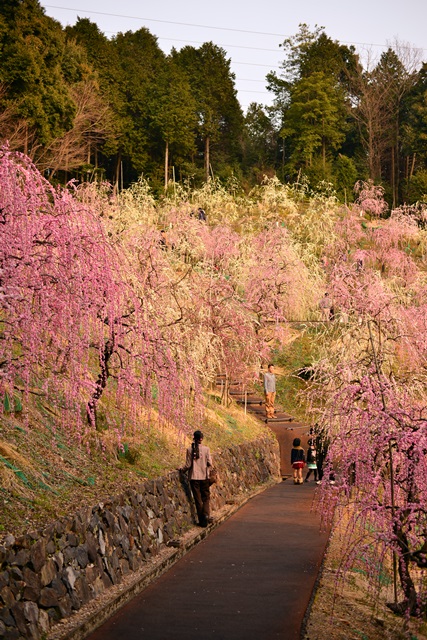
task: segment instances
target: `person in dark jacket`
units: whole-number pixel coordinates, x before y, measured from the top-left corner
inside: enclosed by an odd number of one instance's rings
[[[308,443],[307,455],[306,459],[307,463],[308,471],[305,478],[305,482],[308,482],[311,474],[314,470],[314,481],[317,482],[318,480],[318,474],[316,456],[316,450],[314,444],[314,438],[311,438]]]
[[[293,446],[291,452],[291,463],[293,470],[293,474],[294,484],[303,484],[303,478],[302,471],[305,465],[305,452],[301,445],[301,441],[300,438],[295,438],[293,441]]]

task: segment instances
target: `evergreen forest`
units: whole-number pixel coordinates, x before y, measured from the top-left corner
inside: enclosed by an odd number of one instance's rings
[[[80,181],[106,181],[122,190],[143,176],[158,196],[177,182],[197,188],[212,177],[246,192],[268,177],[277,176],[282,183],[307,182],[313,189],[320,183],[331,184],[342,203],[354,200],[353,184],[363,179],[382,186],[390,207],[422,201],[427,191],[427,66],[420,51],[395,41],[377,60],[362,60],[355,48],[331,39],[322,27],[301,24],[298,33],[280,43],[283,53],[280,71],[267,73],[266,85],[274,98],[272,107],[252,102],[245,113],[241,110],[227,52],[213,42],[206,42],[199,47],[185,46],[166,55],[147,27],[107,37],[92,20],[80,17],[74,25],[65,28],[47,15],[37,0],[3,0],[0,9],[0,141],[30,157],[41,172],[52,182],[64,184],[73,179]]]

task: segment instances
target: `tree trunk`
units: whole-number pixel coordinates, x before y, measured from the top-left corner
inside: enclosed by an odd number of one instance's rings
[[[119,151],[117,157],[117,161],[115,173],[115,179],[114,192],[118,194],[120,176],[121,158],[121,151]]]
[[[394,209],[396,206],[396,187],[395,178],[396,174],[395,161],[395,149],[396,148],[392,147],[391,152],[391,177],[392,199],[392,208]]]
[[[413,154],[413,155],[411,167],[409,177],[409,179],[412,179],[415,168],[416,157],[416,153]]]
[[[169,148],[168,141],[166,141],[165,150],[165,173],[164,177],[165,181],[165,193],[167,190],[168,184],[169,156]]]
[[[394,531],[397,543],[401,552],[398,565],[398,569],[401,587],[405,598],[403,602],[396,604],[387,604],[393,611],[401,615],[417,615],[418,605],[417,593],[409,571],[409,563],[408,552],[409,546],[407,537],[398,521],[394,526]]]
[[[114,351],[114,344],[113,340],[107,340],[104,346],[103,352],[100,355],[100,372],[95,385],[95,389],[89,402],[87,403],[86,412],[88,424],[96,430],[97,425],[96,421],[97,415],[97,407],[98,401],[106,387],[109,376],[109,361]]]
[[[210,177],[209,171],[210,165],[210,139],[208,135],[205,140],[205,168],[206,182],[208,182]]]
[[[90,180],[90,172],[89,168],[91,157],[91,147],[90,138],[88,142],[87,153],[87,163],[88,167],[86,173],[86,181],[89,182]]]
[[[395,176],[394,181],[395,191],[394,202],[396,207],[399,201],[400,179],[399,170],[400,166],[399,149],[399,116],[397,116],[396,123],[396,131],[395,154]]]

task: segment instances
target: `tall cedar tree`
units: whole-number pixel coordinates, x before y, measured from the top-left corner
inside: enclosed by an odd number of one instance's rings
[[[427,193],[427,75],[427,63],[424,63],[419,71],[415,85],[403,100],[402,119],[403,186],[403,195],[406,200],[412,202],[419,200]]]
[[[155,138],[163,142],[164,148],[164,177],[165,189],[167,189],[169,177],[169,159],[171,152],[177,160],[193,155],[195,148],[196,106],[187,77],[178,66],[169,58],[165,64],[163,71],[159,73],[151,87],[149,104],[152,130]]]
[[[249,105],[245,118],[244,162],[246,170],[249,170],[258,182],[263,179],[264,175],[269,174],[276,165],[276,158],[278,147],[278,130],[275,124],[273,114],[269,108],[254,102]]]
[[[280,76],[273,72],[267,75],[268,87],[275,95],[275,108],[281,115],[282,124],[281,134],[285,142],[288,136],[286,157],[289,169],[294,176],[302,168],[308,174],[308,168],[319,164],[321,168],[320,172],[314,172],[316,179],[330,177],[326,172],[327,151],[335,151],[334,158],[337,158],[349,128],[347,120],[346,107],[348,88],[347,70],[354,68],[356,61],[354,49],[341,45],[327,36],[322,27],[316,27],[312,33],[306,24],[301,24],[299,32],[294,36],[285,40],[282,45],[286,54]]]
[[[166,62],[166,56],[158,45],[157,40],[147,29],[143,28],[135,32],[119,33],[113,40],[115,59],[118,64],[116,84],[119,91],[123,98],[122,109],[119,115],[122,125],[121,145],[119,149],[117,161],[117,177],[123,157],[128,180],[134,180],[143,172],[153,170],[153,139],[150,134],[150,91],[158,76],[163,72]]]
[[[197,115],[197,127],[199,138],[203,145],[205,178],[209,179],[211,168],[211,162],[213,158],[219,161],[228,161],[227,150],[233,150],[236,155],[243,128],[243,115],[238,101],[234,83],[235,77],[230,68],[230,60],[226,58],[225,51],[211,42],[203,44],[199,49],[187,46],[179,51],[172,51],[172,58],[186,71],[196,103]]]
[[[108,108],[102,101],[95,75],[88,62],[85,50],[74,41],[68,40],[59,23],[46,16],[39,3],[32,0],[8,0],[0,6],[0,45],[2,52],[0,67],[0,82],[2,89],[0,100],[2,127],[2,141],[8,141],[11,147],[27,154],[35,161],[40,169],[47,170],[52,177],[58,170],[62,170],[67,180],[67,169],[75,169],[87,162],[91,147],[101,144],[111,133]]]

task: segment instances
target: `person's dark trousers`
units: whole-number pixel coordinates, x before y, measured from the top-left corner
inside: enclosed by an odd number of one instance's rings
[[[191,480],[190,483],[196,507],[199,523],[202,526],[206,526],[208,522],[207,522],[210,512],[210,495],[209,480]]]

